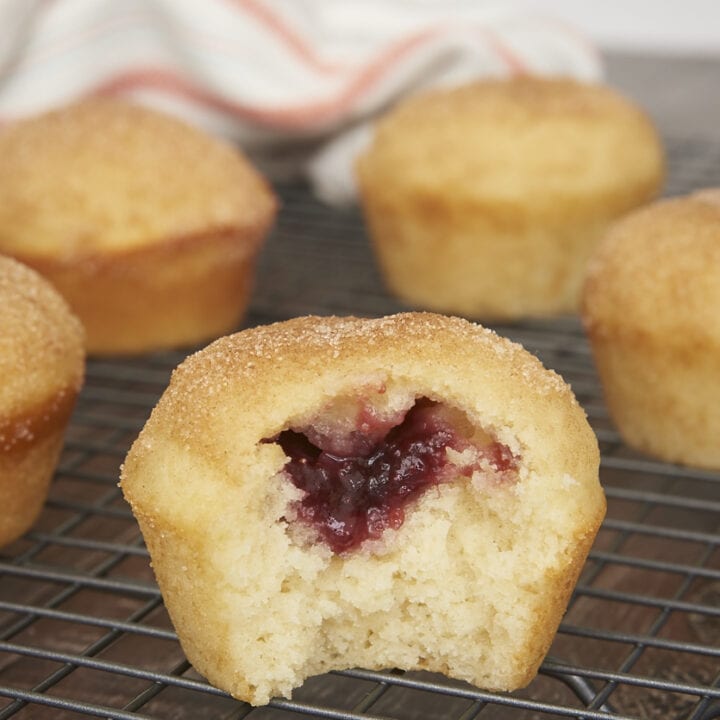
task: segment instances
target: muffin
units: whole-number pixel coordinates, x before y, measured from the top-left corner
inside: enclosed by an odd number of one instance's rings
[[[626,444],[661,459],[699,467],[720,469],[720,189],[696,192],[688,196],[661,201],[633,213],[616,224],[605,237],[590,262],[583,297],[583,320],[589,337],[610,414]]]
[[[33,525],[43,506],[62,446],[64,433],[83,379],[84,371],[83,331],[80,323],[57,292],[38,274],[12,259],[0,256],[0,419],[0,547],[15,540]]]
[[[377,126],[374,140],[357,165],[359,190],[376,256],[389,289],[408,305],[492,321],[577,313],[580,288],[588,255],[610,221],[654,196],[663,178],[663,152],[652,124],[637,107],[607,87],[560,79],[521,77],[507,80],[487,80],[451,89],[440,89],[412,97],[395,108]]]
[[[273,695],[287,695],[308,676],[347,667],[422,669],[441,672],[486,688],[509,690],[530,682],[550,644],[606,508],[598,477],[598,450],[595,437],[568,386],[522,348],[464,320],[429,314],[405,314],[377,319],[307,317],[253,329],[218,340],[181,364],[125,461],[121,483],[146,539],[160,588],[188,659],[214,684],[253,704],[266,704]]]
[[[18,258],[50,279],[85,324],[88,351],[94,354],[135,353],[193,344],[235,329],[248,303],[255,257],[274,216],[276,202],[267,185],[238,150],[164,114],[118,101],[97,99],[86,101],[6,126],[0,133],[0,251]]]

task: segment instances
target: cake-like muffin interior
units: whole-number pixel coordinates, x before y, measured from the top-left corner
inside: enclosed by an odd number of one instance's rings
[[[512,482],[517,460],[510,449],[473,425],[462,412],[426,398],[419,398],[408,408],[384,412],[364,398],[354,402],[344,397],[300,429],[283,430],[275,439],[289,459],[284,471],[295,486],[303,492],[303,498],[291,508],[294,518],[315,530],[318,540],[324,542],[336,553],[352,551],[368,539],[379,540],[386,528],[399,529],[404,521],[406,510],[431,487],[479,472],[494,482]]]

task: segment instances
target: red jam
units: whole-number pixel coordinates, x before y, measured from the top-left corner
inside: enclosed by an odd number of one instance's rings
[[[368,416],[364,415],[363,428],[367,433],[353,432],[351,442],[343,442],[344,453],[340,454],[334,451],[338,444],[328,440],[324,448],[310,442],[304,434],[289,430],[283,431],[276,440],[290,459],[285,468],[294,485],[306,493],[296,508],[299,519],[312,526],[336,554],[354,550],[367,539],[379,539],[386,528],[398,529],[404,521],[406,507],[427,489],[447,480],[449,462],[446,447],[461,452],[471,445],[451,425],[436,403],[421,398],[407,413],[400,423],[385,433],[378,433],[376,428],[368,428]],[[496,441],[478,450],[498,472],[514,469],[517,461],[507,446]],[[470,476],[476,467],[460,467],[452,465],[456,474]]]

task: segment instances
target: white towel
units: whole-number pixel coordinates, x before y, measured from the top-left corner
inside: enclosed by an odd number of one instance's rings
[[[89,95],[120,95],[172,113],[240,144],[271,178],[305,173],[321,198],[337,204],[354,198],[353,159],[369,138],[372,119],[403,96],[431,86],[455,84],[482,76],[501,76],[523,73],[570,76],[586,80],[598,80],[603,73],[598,53],[584,37],[561,22],[535,14],[514,3],[479,0],[126,0],[0,0],[0,121],[5,122]]]

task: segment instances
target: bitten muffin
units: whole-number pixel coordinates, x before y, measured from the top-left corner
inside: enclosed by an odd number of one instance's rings
[[[598,449],[595,437],[568,386],[522,348],[464,320],[428,314],[404,314],[375,320],[309,317],[253,329],[219,340],[181,364],[125,461],[121,484],[144,533],[160,588],[188,659],[213,683],[251,704],[264,704],[274,695],[287,695],[308,676],[346,667],[422,669],[442,672],[486,688],[510,690],[530,682],[552,640],[606,507],[598,476]]]
[[[577,312],[580,289],[588,255],[611,220],[655,196],[663,178],[663,152],[653,126],[637,107],[607,87],[568,80],[525,77],[506,80],[487,80],[452,89],[441,89],[416,96],[397,106],[377,127],[373,143],[357,165],[360,194],[377,260],[390,290],[408,305],[488,320],[514,320],[525,317],[559,315]]]
[[[662,201],[637,211],[615,225],[601,243],[589,266],[583,301],[583,319],[590,340],[609,412],[624,440],[633,447],[667,461],[708,468],[720,468],[720,189],[697,192],[685,197]]]
[[[59,289],[86,327],[88,351],[94,354],[135,353],[196,343],[234,330],[245,311],[251,287],[255,257],[274,216],[276,203],[269,187],[238,150],[164,114],[118,101],[97,99],[86,101],[9,125],[0,131],[0,251],[12,255],[41,272]]]
[[[59,294],[38,274],[12,259],[0,256],[0,419],[0,546],[15,540],[33,525],[43,506],[62,445],[65,430],[84,376],[83,328]]]

